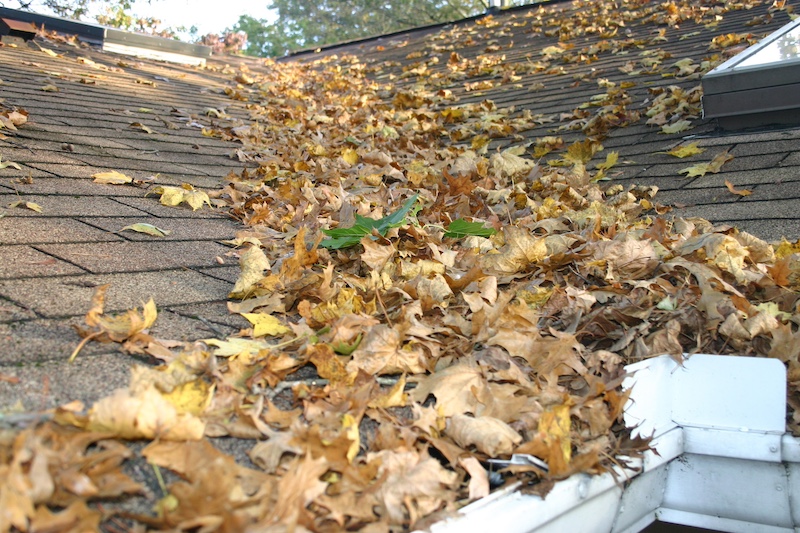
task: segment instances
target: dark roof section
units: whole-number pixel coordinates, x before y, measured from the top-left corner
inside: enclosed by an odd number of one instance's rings
[[[18,21],[32,23],[39,27],[43,26],[48,30],[71,35],[78,35],[82,41],[101,46],[105,50],[125,54],[193,64],[202,64],[211,54],[211,48],[207,46],[182,42],[155,36],[128,32],[91,23],[66,19],[59,17],[43,15],[31,12],[0,7],[0,17]]]
[[[706,2],[688,7],[676,3],[579,1],[527,6],[460,23],[397,34],[390,39],[371,39],[298,55],[294,59],[307,62],[320,58],[352,53],[365,63],[372,78],[387,85],[387,100],[403,92],[414,93],[421,81],[454,95],[457,105],[477,104],[489,100],[499,108],[514,108],[516,116],[528,115],[537,124],[519,139],[502,138],[502,132],[487,129],[492,149],[521,143],[547,144],[547,137],[561,137],[564,146],[589,137],[600,140],[606,150],[594,157],[597,164],[612,150],[619,153],[619,163],[610,171],[611,184],[657,186],[660,190],[657,201],[674,205],[674,216],[701,216],[714,222],[737,225],[766,239],[800,238],[800,152],[800,128],[729,134],[719,129],[717,121],[700,118],[701,75],[788,22],[788,11],[757,2]],[[735,157],[715,172],[690,178],[692,172],[681,171],[726,151]],[[664,152],[691,141],[706,152],[681,160]],[[560,153],[545,154],[544,160],[559,159]],[[689,120],[690,128],[680,131],[683,120]],[[626,17],[620,25],[619,12]]]

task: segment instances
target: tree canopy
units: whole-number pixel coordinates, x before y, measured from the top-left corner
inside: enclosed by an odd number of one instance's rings
[[[382,34],[422,25],[456,20],[482,12],[487,6],[482,0],[322,0],[314,2],[296,2],[292,0],[273,0],[270,6],[277,13],[277,19],[273,22],[244,15],[229,31],[246,33],[248,37],[247,54],[263,56],[280,56],[297,49],[318,47],[328,44]]]

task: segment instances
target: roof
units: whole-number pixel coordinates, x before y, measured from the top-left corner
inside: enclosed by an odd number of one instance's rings
[[[128,383],[130,362],[178,361],[168,374],[140,367],[138,377],[170,376],[157,386],[201,394],[199,410],[217,406],[200,433],[261,439],[257,447],[221,440],[247,468],[234,467],[201,441],[175,444],[179,455],[205,458],[183,489],[210,493],[236,482],[230,493],[254,495],[234,511],[225,497],[210,513],[231,518],[258,498],[262,520],[332,528],[326,509],[353,530],[375,520],[401,527],[468,494],[461,453],[483,458],[518,445],[567,472],[569,460],[556,461],[565,444],[595,469],[602,453],[639,453],[638,445],[608,431],[624,403],[622,359],[700,348],[790,358],[797,333],[783,315],[797,314],[796,249],[786,244],[777,267],[774,250],[758,239],[798,238],[798,127],[731,133],[700,117],[700,75],[742,46],[788,21],[788,8],[758,3],[587,2],[578,0],[516,9],[451,25],[424,28],[285,58],[289,66],[248,58],[213,57],[201,68],[123,57],[48,33],[32,43],[0,46],[1,113],[6,137],[0,144],[0,255],[0,414],[0,425],[31,421],[68,400],[105,401],[111,413],[127,411],[113,401],[144,401]],[[339,494],[315,492],[315,506],[300,505],[277,473],[300,472],[315,488],[340,481],[324,476],[327,460],[364,468],[344,481],[357,489]],[[490,412],[507,439],[475,453],[467,429],[457,445],[442,415],[468,426],[477,411]],[[358,216],[372,218],[362,250],[320,246],[324,229],[348,229]],[[479,232],[499,231],[505,241],[445,236],[454,219],[479,213]],[[170,405],[144,404],[157,420],[135,427],[157,437]],[[92,428],[101,409],[55,414]],[[674,240],[660,217],[706,217],[719,226],[677,220]],[[604,205],[643,215],[618,227]],[[179,429],[195,438],[198,425],[189,405]],[[289,429],[316,448],[302,461]],[[415,482],[380,469],[395,460]],[[167,463],[169,445],[162,442],[147,449]],[[567,423],[575,434],[542,444]],[[686,245],[669,260],[663,252],[680,241]],[[547,376],[537,375],[538,357],[546,358]],[[733,223],[756,236],[725,229]],[[164,231],[160,238],[131,230]],[[430,456],[435,448],[449,468]],[[406,372],[418,386],[407,390]],[[347,499],[357,492],[363,507]]]
[[[604,5],[598,2],[562,2],[549,5],[513,8],[489,18],[415,30],[388,39],[381,37],[295,54],[289,60],[308,61],[333,55],[354,54],[368,65],[376,79],[410,91],[419,81],[452,91],[460,106],[490,100],[500,108],[512,106],[541,118],[542,123],[518,133],[521,137],[494,141],[490,149],[559,135],[566,146],[585,137],[587,132],[574,128],[605,112],[607,106],[624,105],[626,112],[642,115],[639,120],[609,118],[608,130],[596,133],[606,151],[597,155],[600,160],[610,151],[618,151],[620,163],[612,170],[613,181],[627,187],[632,184],[659,187],[658,202],[675,207],[674,216],[700,216],[716,223],[732,224],[767,240],[800,238],[800,218],[796,207],[800,194],[797,143],[800,132],[797,128],[763,128],[759,131],[732,132],[719,129],[715,120],[702,120],[700,102],[693,101],[687,113],[667,109],[667,125],[689,117],[693,128],[673,134],[663,134],[659,125],[647,125],[649,111],[660,90],[678,87],[687,92],[699,86],[701,76],[717,64],[789,22],[788,10],[757,2],[734,3],[721,10],[719,5],[686,7],[672,2],[666,12],[659,3]],[[681,170],[725,151],[735,157],[717,172],[690,178]],[[664,153],[694,141],[705,153],[681,160]],[[604,79],[624,88],[622,93],[592,101],[611,89]],[[624,26],[619,26],[613,16],[617,9],[629,9]],[[726,180],[736,189],[753,193],[745,196],[729,192]],[[456,64],[449,59],[454,52],[460,57]]]

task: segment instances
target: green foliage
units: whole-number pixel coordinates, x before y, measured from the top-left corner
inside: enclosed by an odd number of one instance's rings
[[[351,227],[346,228],[324,229],[323,232],[331,238],[321,241],[320,246],[331,249],[339,249],[357,245],[364,236],[370,236],[375,231],[384,237],[389,229],[405,225],[407,216],[416,202],[418,195],[415,194],[405,202],[399,210],[380,219],[372,219],[355,214],[355,224]],[[417,208],[412,214],[416,214]]]
[[[244,15],[234,26],[227,31],[248,33],[248,45],[245,51],[248,55],[267,56],[281,56],[298,49],[313,48],[329,44],[389,33],[416,26],[456,20],[483,12],[486,8],[482,0],[354,0],[346,2],[339,0],[319,0],[315,2],[298,2],[294,0],[273,0],[269,8],[277,11],[277,20],[273,23]]]
[[[450,223],[443,236],[457,239],[472,236],[489,237],[496,233],[496,230],[485,226],[483,222],[469,222],[462,219],[456,219]]]

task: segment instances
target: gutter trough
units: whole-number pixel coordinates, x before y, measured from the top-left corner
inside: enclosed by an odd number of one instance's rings
[[[33,24],[51,31],[78,36],[80,40],[101,47],[103,51],[151,59],[198,66],[203,66],[211,55],[211,47],[203,45],[187,43],[161,37],[124,31],[91,23],[44,15],[31,12],[0,7],[0,18]]]
[[[593,533],[637,533],[656,521],[731,532],[788,533],[800,532],[800,440],[786,433],[786,369],[781,361],[774,359],[697,354],[687,358],[682,366],[666,355],[626,366],[630,374],[623,386],[632,389],[624,414],[626,426],[633,429],[634,435],[653,436],[652,448],[630,468],[613,467],[613,472],[595,476],[580,473],[557,483],[545,498],[519,493],[519,485],[511,486],[462,508],[458,516],[437,523],[429,530],[433,533],[452,533],[496,531],[506,533],[553,533],[572,532]]]

